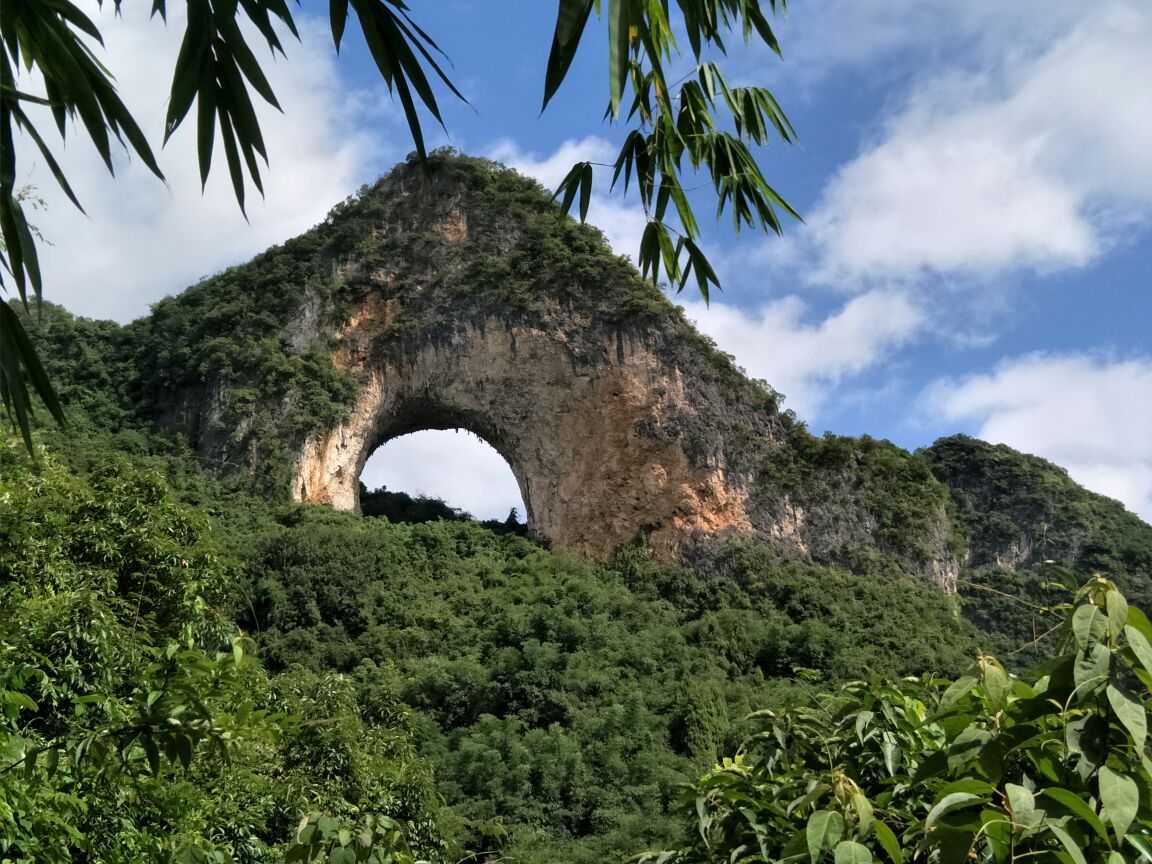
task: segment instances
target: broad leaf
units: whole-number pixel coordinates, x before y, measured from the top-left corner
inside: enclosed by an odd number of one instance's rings
[[[806,842],[812,862],[818,862],[825,851],[833,848],[840,840],[843,835],[844,829],[843,817],[837,812],[825,810],[818,810],[808,820],[805,832]]]
[[[1112,826],[1118,843],[1122,843],[1129,826],[1135,818],[1139,805],[1139,787],[1135,780],[1127,775],[1119,774],[1106,766],[1101,766],[1098,775],[1099,792],[1102,805],[1102,818]]]

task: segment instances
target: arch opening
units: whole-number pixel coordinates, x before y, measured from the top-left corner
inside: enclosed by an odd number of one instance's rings
[[[529,523],[529,513],[520,484],[508,460],[483,438],[467,430],[424,428],[391,436],[376,447],[365,462],[359,477],[361,510],[370,515],[391,515],[394,521],[423,521],[440,517],[451,518],[451,510],[466,514],[475,520],[508,523],[513,511],[520,526]],[[407,511],[413,518],[401,520],[395,517]],[[438,507],[435,501],[442,501],[450,510]]]

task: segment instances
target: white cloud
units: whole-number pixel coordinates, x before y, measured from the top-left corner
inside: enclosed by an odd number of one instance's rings
[[[992,373],[960,379],[940,379],[925,392],[925,409],[948,420],[979,423],[978,437],[1047,458],[1066,468],[1074,479],[1092,490],[1118,499],[1146,520],[1152,520],[1152,357],[1117,362],[1091,356],[1034,354],[1003,361]]]
[[[329,34],[312,19],[300,19],[302,45],[289,37],[284,41],[289,58],[264,59],[263,66],[286,113],[258,105],[270,162],[265,175],[265,201],[250,187],[247,224],[234,201],[219,138],[215,148],[214,171],[202,196],[196,163],[194,111],[162,152],[159,147],[172,68],[183,31],[183,7],[170,9],[168,25],[147,18],[147,5],[124,4],[124,20],[115,20],[109,3],[97,19],[108,48],[96,54],[116,75],[120,93],[153,145],[167,179],[168,189],[137,161],[117,156],[117,176],[112,179],[80,131],[72,129],[60,160],[89,216],[80,214],[68,203],[28,142],[19,143],[20,171],[36,166],[28,178],[49,205],[35,220],[52,246],[42,248],[46,299],[63,303],[78,314],[124,320],[144,314],[149,304],[233,263],[238,262],[319,222],[330,208],[365,181],[370,163],[388,152],[365,131],[364,124],[382,117],[368,106],[366,94],[347,90],[337,71]],[[49,134],[51,122],[45,117],[41,131]]]
[[[906,295],[890,291],[873,291],[855,298],[824,320],[809,324],[809,309],[802,299],[792,295],[749,312],[720,303],[689,302],[682,305],[701,331],[712,337],[721,349],[733,355],[752,377],[763,379],[786,396],[786,404],[802,418],[810,420],[839,385],[881,365],[894,350],[912,341],[925,321],[924,315]]]
[[[1080,266],[1096,258],[1119,234],[1117,228],[1152,217],[1152,91],[1146,83],[1152,80],[1152,16],[1134,2],[1116,2],[1087,11],[1075,26],[1041,51],[1017,56],[994,75],[940,74],[917,88],[908,103],[884,128],[878,142],[840,170],[828,184],[803,233],[818,281],[855,287],[875,279],[916,278],[928,274],[982,275],[1019,268],[1044,271]]]
[[[514,506],[523,522],[526,513],[518,485],[506,461],[489,445],[471,433],[433,430],[397,437],[377,450],[367,462],[360,478],[369,490],[385,486],[390,490],[438,498],[473,515],[477,519],[504,519]]]
[[[1081,0],[968,0],[962,3],[946,0],[826,0],[820,3],[794,4],[778,22],[785,61],[779,72],[788,81],[811,86],[836,72],[867,70],[872,78],[908,74],[908,65],[940,60],[941,55],[964,58],[980,66],[1004,55],[1006,45],[1018,50],[1026,45],[1046,42],[1086,12]]]
[[[575,164],[586,161],[594,162],[594,190],[590,200],[587,221],[601,230],[616,253],[628,257],[635,262],[646,220],[640,207],[626,204],[609,196],[611,169],[616,157],[615,149],[609,141],[597,136],[589,136],[582,139],[570,139],[564,142],[551,154],[544,157],[524,152],[516,142],[506,139],[497,142],[488,149],[487,156],[540,182],[545,188],[554,191]],[[573,216],[579,215],[574,205],[572,212]]]

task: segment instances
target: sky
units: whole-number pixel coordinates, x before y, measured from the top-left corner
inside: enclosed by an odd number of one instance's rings
[[[960,431],[1044,457],[1064,466],[1074,479],[1152,521],[1152,53],[1152,7],[1144,0],[965,0],[794,0],[776,21],[784,58],[734,40],[724,66],[731,81],[769,86],[800,134],[798,147],[775,143],[760,156],[766,176],[805,218],[786,225],[784,238],[705,224],[705,245],[724,286],[707,307],[690,287],[674,299],[752,376],[768,381],[815,433],[871,434],[913,449]],[[402,116],[351,29],[339,58],[332,49],[324,5],[305,1],[300,12],[301,41],[264,65],[285,112],[261,111],[270,158],[264,200],[251,200],[247,223],[237,209],[222,163],[201,192],[190,124],[159,153],[166,185],[124,155],[113,180],[81,133],[71,132],[60,159],[88,215],[69,206],[26,141],[18,144],[18,182],[33,184],[46,205],[32,216],[50,245],[42,249],[46,297],[81,315],[127,321],[147,313],[151,303],[313,226],[339,201],[387,171],[413,148]],[[537,0],[413,3],[417,20],[448,54],[450,74],[469,104],[440,91],[446,130],[426,125],[429,142],[496,159],[552,187],[576,160],[611,161],[626,131],[601,119],[607,99],[606,29],[592,21],[564,87],[543,114],[539,105],[555,7]],[[484,519],[524,510],[509,468],[475,436],[428,432],[390,442],[374,455],[363,477],[367,485],[435,495]],[[173,3],[167,24],[146,19],[146,4],[124,4],[122,21],[91,3],[107,46],[97,54],[116,75],[122,96],[158,149],[171,70],[183,30],[182,11]],[[635,201],[599,182],[589,216],[621,254],[634,254],[645,220]]]

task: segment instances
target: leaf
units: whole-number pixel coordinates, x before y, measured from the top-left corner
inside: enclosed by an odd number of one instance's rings
[[[951,812],[978,804],[982,804],[985,800],[983,796],[966,792],[956,792],[944,796],[930,810],[925,820],[925,831],[930,830],[941,817]]]
[[[1108,630],[1108,618],[1101,609],[1095,605],[1087,604],[1079,607],[1074,611],[1072,619],[1072,631],[1077,647],[1083,651],[1100,642],[1106,637]]]
[[[1077,864],[1089,864],[1077,845],[1064,829],[1054,823],[1048,823],[1047,828],[1058,839],[1074,862]]]
[[[53,418],[62,427],[66,426],[62,408],[53,387],[19,316],[8,303],[0,301],[0,401],[19,429],[29,452],[33,452],[30,423],[31,403],[25,382],[25,375]]]
[[[865,738],[864,731],[868,724],[870,724],[875,714],[871,711],[862,711],[857,715],[855,723],[855,730],[857,739],[860,743],[864,743]]]
[[[563,81],[574,57],[593,6],[593,0],[558,0],[557,19],[551,49],[546,68],[544,96],[541,111],[545,109]]]
[[[1036,809],[1034,795],[1028,788],[1015,784],[1009,783],[1005,785],[1005,790],[1011,812],[1013,824],[1019,831],[1019,836],[1025,837],[1033,833],[1043,819],[1044,811]]]
[[[1112,826],[1118,843],[1122,843],[1128,828],[1136,816],[1139,806],[1139,787],[1135,780],[1128,776],[1117,773],[1105,765],[1100,768],[1098,773],[1099,795],[1102,806],[1102,818]]]
[[[1106,592],[1105,597],[1105,606],[1107,617],[1109,636],[1114,645],[1122,633],[1128,618],[1128,603],[1120,592],[1114,589]]]
[[[1099,693],[1106,686],[1110,676],[1112,653],[1107,647],[1099,643],[1091,643],[1087,649],[1078,651],[1073,669],[1073,675],[1076,688],[1076,703],[1079,704]]]
[[[609,22],[609,59],[610,113],[613,118],[619,116],[624,84],[628,74],[629,36],[629,27],[632,22],[628,13],[632,0],[608,0],[609,4],[608,18]]]
[[[342,40],[346,25],[349,5],[349,0],[330,0],[330,24],[334,45],[338,54],[340,50]]]
[[[1130,694],[1122,691],[1110,683],[1106,691],[1107,697],[1114,714],[1128,732],[1137,751],[1143,750],[1145,738],[1147,737],[1147,713],[1142,703],[1137,700]]]
[[[1128,615],[1127,626],[1132,627],[1143,635],[1146,641],[1152,643],[1152,623],[1141,609],[1130,605]]]
[[[889,776],[895,776],[901,762],[902,757],[902,753],[901,749],[891,737],[885,736],[881,746],[884,764]]]
[[[873,808],[871,803],[866,796],[859,792],[854,792],[851,797],[851,802],[853,807],[857,813],[859,821],[859,831],[861,836],[866,836],[872,826],[873,820]]]
[[[1102,839],[1107,840],[1107,830],[1094,810],[1078,795],[1066,789],[1059,787],[1052,787],[1042,791],[1040,794],[1052,799],[1069,810],[1077,817],[1089,825]]]
[[[824,851],[835,846],[843,835],[844,827],[843,817],[837,812],[825,810],[818,810],[810,817],[807,824],[805,833],[807,845],[813,864],[819,861]]]
[[[1141,864],[1144,862],[1152,862],[1152,841],[1148,837],[1131,834],[1126,835],[1126,841],[1142,855]]]
[[[903,864],[904,857],[897,837],[890,827],[882,821],[875,821],[873,825],[873,830],[880,844],[894,864]]]
[[[580,220],[582,223],[586,221],[590,202],[590,198],[592,190],[593,172],[591,163],[585,162],[581,173],[580,186]]]
[[[1127,642],[1140,665],[1148,672],[1152,674],[1152,642],[1137,628],[1129,623],[1124,629]]]
[[[959,678],[949,686],[941,698],[939,707],[942,712],[951,707],[957,702],[971,691],[979,681],[975,676],[966,675]]]
[[[160,758],[159,749],[155,740],[149,733],[142,737],[141,742],[143,746],[149,766],[153,776],[159,776],[160,768]]]
[[[834,849],[834,864],[870,864],[874,860],[870,851],[862,845],[853,841],[846,840],[839,843]]]

